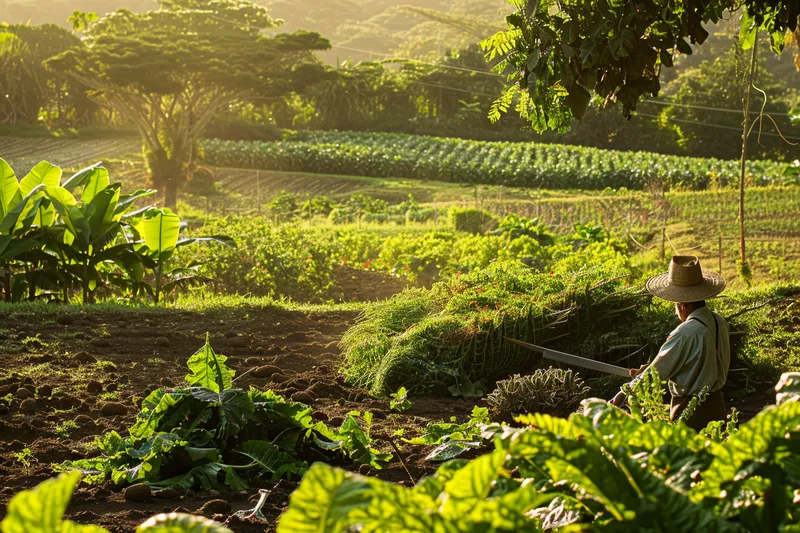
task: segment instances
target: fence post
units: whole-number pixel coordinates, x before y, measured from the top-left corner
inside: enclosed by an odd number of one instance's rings
[[[665,224],[662,228],[661,250],[661,259],[664,260],[666,256],[665,250],[666,234],[666,227]]]

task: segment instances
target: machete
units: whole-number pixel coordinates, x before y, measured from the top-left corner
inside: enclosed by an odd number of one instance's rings
[[[506,337],[506,340],[534,351],[542,353],[545,358],[563,363],[597,371],[623,377],[630,377],[629,370],[625,368],[562,352],[517,340]]]

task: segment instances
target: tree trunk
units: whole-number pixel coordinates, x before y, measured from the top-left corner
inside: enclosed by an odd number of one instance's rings
[[[173,179],[169,179],[164,184],[163,188],[164,192],[164,206],[175,211],[177,203],[178,187],[177,180]]]
[[[742,151],[740,169],[739,198],[739,229],[740,251],[740,259],[743,269],[746,264],[745,229],[744,222],[745,211],[744,213],[745,186],[748,136],[750,126],[750,101],[751,89],[753,85],[757,63],[757,57],[758,33],[753,44],[749,77],[745,95],[744,124],[742,144]]]

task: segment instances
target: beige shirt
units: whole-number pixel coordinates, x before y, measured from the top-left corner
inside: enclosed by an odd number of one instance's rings
[[[657,370],[662,380],[667,380],[670,392],[674,396],[686,396],[695,394],[707,386],[710,393],[721,389],[725,384],[730,364],[730,347],[728,326],[723,318],[706,307],[702,307],[690,314],[686,321],[673,330],[650,366]],[[640,380],[641,374],[633,380],[632,384]]]

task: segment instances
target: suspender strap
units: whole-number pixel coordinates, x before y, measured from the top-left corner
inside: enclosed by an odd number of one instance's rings
[[[718,320],[715,314],[712,311],[712,316],[714,320],[715,326],[715,352],[718,353],[719,349],[719,327]],[[694,316],[689,318],[689,320],[695,320],[699,322],[708,329],[709,329],[708,325],[702,320]]]

